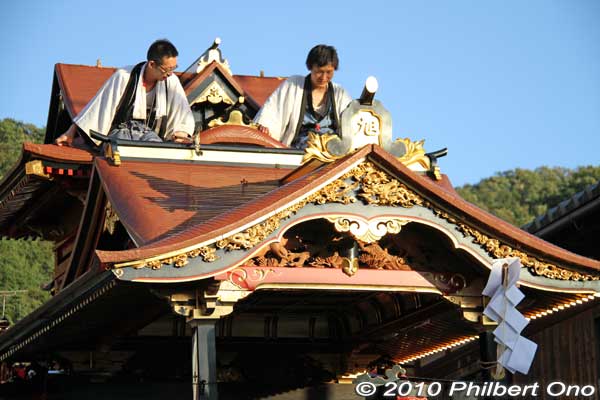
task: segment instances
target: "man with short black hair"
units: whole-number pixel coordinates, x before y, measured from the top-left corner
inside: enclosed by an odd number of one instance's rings
[[[339,65],[339,61],[336,49],[332,46],[322,44],[313,47],[306,58],[306,66],[310,73],[305,76],[295,75],[290,77],[285,81],[271,94],[253,120],[261,132],[267,134],[289,146],[300,149],[306,149],[310,132],[319,135],[326,134],[337,134],[341,136],[340,116],[352,100],[347,91],[341,86],[331,81]]]
[[[108,79],[87,106],[74,118],[73,123],[67,131],[56,139],[56,145],[71,145],[78,131],[83,132],[98,146],[99,142],[89,136],[92,130],[105,135],[126,139],[148,141],[172,141],[190,144],[195,125],[193,115],[180,81],[173,73],[177,66],[178,51],[172,43],[165,39],[153,42],[147,53],[147,60],[136,65],[119,69]]]

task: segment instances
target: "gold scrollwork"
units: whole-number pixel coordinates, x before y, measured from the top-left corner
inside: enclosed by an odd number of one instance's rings
[[[207,262],[212,262],[217,260],[216,249],[213,247],[204,246],[183,253],[165,257],[163,258],[158,258],[142,260],[130,266],[137,269],[148,268],[155,270],[161,269],[163,265],[168,265],[173,264],[174,267],[179,268],[183,267],[188,264],[189,258],[202,257],[203,260]]]
[[[226,104],[234,104],[234,100],[230,98],[222,87],[215,81],[210,84],[191,104],[198,103],[206,102],[207,101],[213,104],[218,104],[222,102]]]
[[[243,115],[241,111],[237,110],[232,110],[229,115],[227,121],[224,120],[224,117],[220,117],[212,120],[208,123],[208,127],[211,128],[226,125],[234,125],[250,127],[255,127],[258,125],[251,123],[253,124],[246,124],[243,120]]]
[[[112,236],[114,233],[116,224],[119,220],[119,218],[117,214],[114,210],[110,202],[107,202],[105,208],[105,213],[104,230],[109,232]]]
[[[409,189],[403,184],[390,176],[385,172],[377,168],[371,162],[365,162],[348,173],[351,177],[360,182],[360,192],[358,196],[365,200],[369,204],[374,204],[384,206],[401,206],[407,208],[413,207],[415,205],[421,205],[425,202],[421,197]]]
[[[326,218],[334,224],[335,229],[339,232],[350,232],[356,239],[366,243],[373,243],[379,240],[388,233],[393,234],[399,233],[402,226],[408,223],[410,221],[398,219],[381,219],[379,218],[367,221],[360,219],[354,219],[345,216],[341,217],[332,217]]]
[[[503,244],[498,240],[490,237],[462,223],[459,223],[455,226],[467,237],[472,237],[475,243],[479,244],[490,256],[497,258],[518,257],[523,265],[529,269],[533,274],[557,280],[588,281],[595,281],[600,280],[600,275],[583,274],[576,271],[571,271],[546,262],[541,261],[521,251],[516,250],[505,244]]]
[[[414,164],[418,164],[426,170],[430,170],[430,159],[425,155],[424,144],[424,139],[414,142],[409,139],[411,138],[405,138],[401,139],[397,139],[396,141],[404,144],[406,148],[406,153],[402,156],[397,159],[408,167]]]
[[[44,166],[42,161],[40,160],[32,160],[34,161],[30,161],[25,164],[25,171],[26,175],[33,175],[50,180],[51,180],[51,176],[48,174],[44,172]]]
[[[343,156],[337,156],[329,152],[327,145],[328,142],[337,137],[337,135],[329,134],[318,135],[313,132],[309,132],[308,137],[307,146],[303,157],[302,164],[314,159],[327,163],[335,161]]]

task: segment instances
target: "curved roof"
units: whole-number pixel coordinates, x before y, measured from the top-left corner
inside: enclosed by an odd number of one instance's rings
[[[367,159],[376,163],[410,189],[453,218],[517,250],[550,262],[577,270],[600,271],[600,261],[580,256],[546,242],[486,212],[462,199],[456,192],[410,170],[388,153],[376,145],[369,145],[346,157],[300,176],[290,182],[263,194],[234,208],[218,214],[209,219],[135,249],[115,252],[107,251],[96,251],[101,263],[110,265],[155,257],[212,242],[245,229],[264,220],[278,211],[282,210],[336,179],[353,167]],[[107,179],[112,172],[103,167],[102,178]],[[109,195],[113,191],[110,185],[106,185]]]
[[[564,200],[556,206],[551,208],[545,213],[537,217],[532,221],[523,226],[522,229],[534,234],[549,226],[560,219],[583,207],[588,205],[595,201],[600,200],[600,181],[587,187],[583,190]]]
[[[52,144],[38,144],[27,142],[23,143],[23,150],[24,154],[28,154],[30,158],[37,158],[59,162],[68,162],[86,164],[91,164],[95,155],[95,153],[89,150],[65,146],[59,146]]]
[[[200,138],[201,144],[213,144],[217,143],[222,144],[227,144],[238,145],[243,144],[275,148],[287,148],[289,147],[254,128],[240,125],[223,125],[203,131]]]
[[[118,167],[111,166],[105,159],[97,159],[95,165],[111,204],[122,222],[138,246],[178,236],[215,216],[225,213],[232,209],[276,188],[281,177],[289,171],[281,168],[257,167],[233,165],[190,164],[186,163],[130,161],[124,162]]]

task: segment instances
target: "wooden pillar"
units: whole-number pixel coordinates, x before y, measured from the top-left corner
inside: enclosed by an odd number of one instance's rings
[[[216,349],[215,330],[215,319],[195,319],[189,321],[192,331],[192,357],[193,389],[193,400],[218,400],[217,381]]]
[[[483,381],[487,381],[491,380],[491,369],[482,367],[489,367],[491,362],[495,362],[497,354],[496,353],[496,343],[494,339],[493,333],[491,331],[487,331],[479,334],[479,338],[480,350],[480,360],[482,364],[481,372]]]

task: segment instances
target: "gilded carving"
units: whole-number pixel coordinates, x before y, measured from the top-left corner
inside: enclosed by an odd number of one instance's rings
[[[309,132],[308,137],[307,146],[303,158],[302,163],[305,163],[311,160],[315,159],[327,163],[335,161],[343,156],[337,156],[329,152],[327,145],[328,142],[337,137],[337,135],[331,134],[326,134],[320,135],[313,132]]]
[[[204,246],[206,247],[201,247],[193,250],[187,253],[187,254],[190,258],[194,258],[200,256],[204,261],[208,262],[212,262],[217,260],[216,249],[213,247]]]
[[[44,172],[44,166],[41,160],[32,160],[34,161],[30,161],[25,164],[25,171],[26,175],[33,175],[50,180],[51,179],[50,175]]]
[[[414,142],[409,139],[411,138],[397,139],[396,141],[404,144],[406,148],[406,153],[402,156],[397,159],[409,168],[412,165],[417,164],[426,170],[430,170],[430,159],[426,156],[424,148],[424,140],[421,140]]]
[[[217,260],[216,249],[213,247],[204,246],[187,252],[163,258],[142,260],[138,263],[131,266],[136,269],[145,268],[150,268],[154,270],[160,269],[164,265],[168,265],[173,264],[176,268],[180,268],[188,264],[188,258],[202,257],[203,260],[207,262],[212,262]]]
[[[109,142],[104,145],[104,156],[108,159],[112,161],[113,165],[118,166],[122,165],[121,164],[120,153],[117,149],[113,148],[113,145]]]
[[[206,102],[207,101],[213,104],[218,104],[222,102],[230,105],[234,104],[234,100],[230,98],[222,87],[215,81],[213,81],[191,104]]]
[[[353,191],[359,187],[359,182],[350,183],[342,178],[331,183],[320,191],[310,196],[307,202],[309,202],[317,204],[336,203],[348,204],[356,202],[356,200]]]
[[[240,110],[235,110],[230,113],[227,121],[224,121],[222,117],[212,120],[208,123],[209,128],[226,125],[236,125],[249,127],[256,125],[252,125],[244,123],[243,119],[243,115]]]
[[[502,243],[496,239],[491,238],[472,228],[464,224],[460,223],[456,225],[460,231],[467,237],[469,236],[473,238],[475,243],[479,244],[492,257],[497,258],[518,257],[523,265],[528,268],[530,272],[536,275],[543,276],[551,279],[562,280],[585,281],[595,281],[600,280],[600,276],[581,273],[564,269],[552,264],[544,262],[532,257],[521,251],[512,248]]]
[[[369,162],[365,162],[354,169],[348,174],[360,183],[360,190],[358,197],[362,198],[366,203],[384,206],[401,206],[407,208],[413,207],[415,205],[421,205],[425,202],[421,197],[409,189],[403,184],[390,176],[385,172],[375,167],[375,165]]]
[[[400,232],[402,226],[408,223],[409,221],[398,219],[378,218],[367,221],[360,219],[343,216],[344,217],[328,217],[327,219],[334,224],[335,229],[339,232],[349,232],[358,240],[367,243],[372,243],[377,241],[387,234],[395,234]]]
[[[105,208],[105,213],[104,230],[109,232],[112,236],[114,233],[115,227],[117,222],[119,221],[119,217],[118,216],[112,207],[111,203],[107,201]]]

